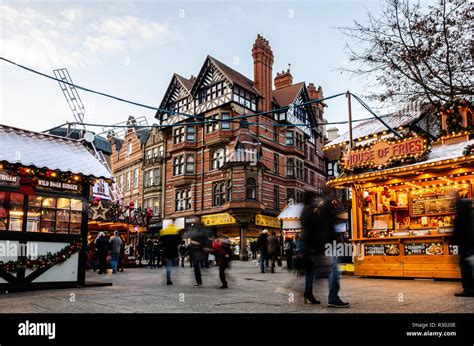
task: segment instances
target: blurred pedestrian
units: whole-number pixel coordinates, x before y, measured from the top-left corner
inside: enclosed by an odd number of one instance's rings
[[[184,240],[182,240],[180,245],[179,248],[179,254],[181,261],[181,267],[184,267],[184,263],[187,255],[188,254],[188,250],[186,245],[186,241]]]
[[[148,239],[146,243],[145,252],[145,260],[148,261],[147,264],[147,269],[152,269],[153,267],[153,241],[152,239]]]
[[[256,241],[252,241],[250,244],[250,249],[252,256],[252,261],[254,262],[258,261],[257,260],[258,242]]]
[[[209,239],[207,231],[199,225],[195,224],[191,227],[190,236],[190,253],[192,257],[193,263],[194,272],[196,283],[194,286],[198,287],[203,285],[202,284],[201,265],[203,264],[206,257],[210,250]]]
[[[115,230],[114,234],[109,241],[110,246],[111,260],[112,273],[116,273],[120,254],[122,245],[123,243],[120,237],[119,236],[119,232]]]
[[[258,238],[258,247],[260,255],[260,269],[261,273],[265,273],[265,264],[267,260],[267,241],[268,233],[267,235],[268,230],[264,229]]]
[[[284,245],[284,249],[285,255],[287,262],[287,269],[290,270],[292,269],[293,265],[294,241],[289,237],[288,236],[285,240]]]
[[[275,231],[272,231],[270,236],[268,236],[267,241],[267,252],[269,260],[271,260],[271,273],[275,273],[275,262],[279,260],[280,250],[280,242],[277,236],[276,235]]]
[[[456,208],[456,217],[454,221],[453,241],[458,245],[459,249],[461,280],[463,291],[454,294],[455,296],[462,297],[474,297],[474,279],[473,275],[474,265],[474,213],[472,200],[468,198],[460,198],[458,191],[452,190],[449,194],[448,198],[453,206]]]
[[[107,272],[107,258],[109,250],[109,243],[106,237],[104,232],[100,232],[98,237],[95,242],[96,252],[99,263],[99,270],[98,274],[102,274]]]
[[[124,271],[124,267],[125,257],[126,256],[125,251],[125,241],[122,235],[120,238],[122,241],[122,243],[119,257],[118,261],[118,265],[117,268],[119,272],[123,272]]]
[[[138,265],[141,266],[142,266],[142,260],[144,255],[145,249],[145,240],[143,235],[139,233],[139,237],[137,247],[137,251]]]
[[[179,253],[178,248],[181,242],[181,237],[179,233],[179,229],[175,224],[171,224],[164,228],[160,232],[160,241],[162,245],[163,251],[163,260],[166,264],[166,285],[172,285],[171,275],[172,267],[178,260]]]
[[[336,239],[334,207],[331,190],[326,189],[325,199],[317,203],[315,193],[311,191],[304,192],[304,206],[301,217],[301,222],[303,230],[303,242],[305,262],[305,291],[303,296],[306,304],[308,301],[312,304],[321,304],[313,295],[313,285],[315,277],[329,277],[329,285],[328,306],[347,308],[350,304],[342,301],[339,295],[340,286],[339,281],[339,269],[337,265],[337,257],[329,256],[325,256],[326,244],[331,244]]]
[[[228,289],[228,284],[226,278],[225,271],[229,266],[232,254],[231,246],[230,245],[231,243],[228,237],[222,235],[215,239],[212,245],[213,254],[216,256],[217,263],[219,267],[219,276],[222,284],[221,289]]]
[[[154,239],[153,241],[152,252],[152,268],[161,267],[160,262],[161,264],[164,260],[162,258],[162,243],[161,245],[158,239]]]

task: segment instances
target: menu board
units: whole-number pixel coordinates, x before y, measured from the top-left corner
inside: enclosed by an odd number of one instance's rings
[[[410,215],[426,215],[450,213],[455,211],[454,207],[446,197],[450,190],[457,189],[461,194],[468,193],[469,189],[469,185],[465,184],[461,184],[456,187],[448,186],[435,188],[425,189],[418,191],[412,191],[410,194]]]
[[[429,242],[423,242],[421,243],[406,243],[404,244],[405,250],[405,255],[443,255],[443,250],[442,243],[438,242],[439,243]]]
[[[396,256],[400,254],[399,244],[365,244],[364,247],[364,252],[366,256],[383,255],[392,256]]]

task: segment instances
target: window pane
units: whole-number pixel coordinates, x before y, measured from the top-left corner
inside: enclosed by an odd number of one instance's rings
[[[57,213],[56,229],[56,233],[68,233],[68,231],[70,212],[67,210],[58,210]]]
[[[31,207],[28,209],[27,220],[27,232],[39,232],[40,228],[40,223],[41,209],[37,207]]]
[[[11,205],[10,212],[9,211],[10,217],[9,231],[21,231],[22,229],[23,211],[23,207],[19,205]]]
[[[29,196],[28,203],[29,206],[32,207],[41,207],[41,205],[43,197],[35,195],[36,196]]]
[[[55,208],[56,206],[56,198],[54,197],[44,197],[43,200],[43,205],[42,203],[43,208],[46,207],[51,208]]]
[[[57,204],[57,208],[60,209],[69,209],[70,207],[70,199],[66,198],[58,198]]]
[[[72,199],[70,200],[71,204],[71,210],[77,210],[82,211],[82,200],[78,199]]]

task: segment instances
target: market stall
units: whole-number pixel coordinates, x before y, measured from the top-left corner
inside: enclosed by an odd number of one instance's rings
[[[301,214],[303,210],[303,204],[297,204],[290,202],[282,211],[277,218],[281,221],[282,225],[282,231],[285,238],[289,237],[294,239],[301,231],[301,224],[300,220]]]
[[[440,136],[434,140],[429,141],[427,137],[409,131],[405,132],[402,138],[381,138],[380,134],[369,135],[372,141],[362,146],[343,149],[343,154],[340,160],[341,176],[328,182],[328,185],[338,188],[350,188],[352,196],[352,234],[355,252],[355,275],[437,278],[460,278],[459,259],[457,255],[457,246],[452,242],[453,223],[455,216],[455,211],[452,201],[447,198],[451,190],[457,190],[462,198],[473,198],[474,164],[474,144],[472,128],[472,112],[465,108],[461,113],[462,126],[460,131]],[[444,131],[448,130],[448,123],[444,117],[442,124]]]
[[[87,241],[87,203],[92,185],[97,178],[103,178],[110,182],[112,177],[102,164],[78,141],[19,129],[0,125],[0,289],[8,290],[50,287],[72,287],[85,284],[85,268]]]

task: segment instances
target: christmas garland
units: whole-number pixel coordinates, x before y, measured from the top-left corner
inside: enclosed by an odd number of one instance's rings
[[[446,122],[448,133],[457,133],[467,129],[462,126],[462,117],[461,112],[466,110],[472,113],[474,109],[472,102],[466,99],[461,98],[457,98],[448,101],[437,108],[437,114],[446,114]]]
[[[10,261],[5,263],[0,261],[0,271],[2,271],[14,273],[21,269],[37,269],[52,266],[63,263],[82,248],[82,240],[73,240],[65,247],[56,253],[53,254],[49,252],[45,255],[39,256],[35,259],[21,258],[15,261]]]

